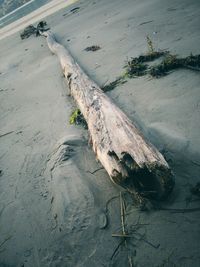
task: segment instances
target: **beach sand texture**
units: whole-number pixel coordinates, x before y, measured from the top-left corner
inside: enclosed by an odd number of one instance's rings
[[[119,195],[121,189],[111,182],[106,172],[96,160],[93,152],[88,143],[88,132],[80,127],[68,124],[71,112],[76,106],[69,94],[57,57],[51,54],[43,37],[31,37],[22,41],[12,25],[0,36],[0,198],[0,267],[38,267],[111,266],[124,267],[129,266],[126,247],[122,245],[116,254],[112,257],[114,251],[120,242],[120,238],[112,237],[112,233],[119,233],[121,224],[119,198],[114,198],[106,208],[107,200]],[[134,0],[106,0],[96,1],[86,0],[77,2],[60,10],[52,9],[46,20],[59,41],[65,46],[90,77],[101,86],[112,81],[124,71],[123,67],[127,58],[137,56],[147,51],[146,35],[150,36],[156,49],[168,49],[173,53],[182,56],[192,54],[200,54],[200,3],[196,0],[186,1]],[[165,156],[175,175],[176,184],[173,192],[169,198],[162,206],[169,209],[191,209],[199,207],[199,199],[191,194],[190,190],[200,179],[200,78],[199,73],[189,70],[178,70],[165,77],[153,80],[149,76],[133,79],[107,93],[115,103],[135,122],[145,135]],[[166,210],[139,211],[130,198],[127,207],[126,224],[129,231],[134,230],[134,224],[138,226],[128,244],[129,253],[135,266],[142,267],[175,266],[182,267],[200,267],[200,230],[199,226],[200,212],[174,212]],[[102,48],[95,52],[85,52],[85,48],[92,45],[98,45]],[[20,22],[20,29],[33,21],[31,16]],[[74,7],[80,7],[75,13],[69,11]],[[34,21],[44,16],[35,14]]]

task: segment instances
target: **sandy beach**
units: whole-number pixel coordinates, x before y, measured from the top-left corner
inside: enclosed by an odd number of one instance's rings
[[[80,126],[70,125],[69,120],[71,113],[76,107],[65,82],[57,57],[51,53],[47,46],[45,38],[32,36],[24,40],[20,40],[20,32],[28,25],[44,18],[55,34],[58,41],[64,45],[89,76],[101,87],[110,82],[123,73],[126,60],[146,52],[147,48],[146,35],[150,37],[156,49],[165,49],[182,57],[192,54],[200,54],[200,3],[196,0],[187,1],[130,0],[79,1],[53,1],[25,17],[0,30],[0,261],[0,267],[93,267],[108,266],[125,267],[131,266],[129,260],[131,256],[132,266],[143,267],[200,267],[200,199],[191,193],[191,189],[200,179],[200,79],[199,72],[183,69],[177,70],[157,80],[147,76],[131,79],[107,93],[110,97],[142,131],[146,137],[163,153],[175,176],[175,188],[166,202],[158,203],[163,209],[140,210],[129,196],[127,196],[126,226],[131,236],[127,241],[127,247],[123,243],[120,247],[121,238],[111,236],[121,232],[121,226],[119,194],[122,189],[112,183],[107,174],[95,157],[91,147],[88,143],[88,132]],[[101,49],[94,52],[87,52],[84,48],[97,44]],[[78,6],[76,12],[70,11]]]

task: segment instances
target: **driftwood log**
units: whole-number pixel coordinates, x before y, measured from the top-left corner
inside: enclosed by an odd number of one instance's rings
[[[97,158],[105,168],[111,179],[115,183],[131,191],[136,191],[147,196],[158,199],[163,199],[172,191],[174,184],[174,180],[173,175],[169,166],[162,155],[151,143],[146,140],[142,134],[130,120],[123,111],[118,108],[113,102],[100,88],[95,82],[91,80],[72,57],[68,51],[60,44],[56,40],[53,34],[49,31],[40,34],[45,36],[50,50],[58,56],[63,72],[68,84],[71,94],[77,103],[87,123],[93,149]]]

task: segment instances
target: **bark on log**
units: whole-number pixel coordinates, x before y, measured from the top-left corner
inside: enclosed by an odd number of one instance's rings
[[[77,103],[84,117],[87,122],[93,148],[97,158],[105,168],[111,179],[115,183],[130,190],[134,190],[154,198],[161,199],[165,198],[172,191],[174,184],[174,178],[171,170],[168,164],[162,155],[151,143],[146,140],[142,134],[130,120],[99,87],[95,82],[90,79],[75,61],[67,50],[55,40],[54,35],[49,31],[40,33],[46,37],[48,46],[52,52],[57,55],[60,61],[63,73],[66,78],[71,94]]]

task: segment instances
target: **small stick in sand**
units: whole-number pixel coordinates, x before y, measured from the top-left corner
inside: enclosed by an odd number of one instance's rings
[[[125,220],[126,212],[126,207],[125,202],[122,195],[121,191],[119,196],[120,198],[120,211],[121,225],[122,233],[114,233],[113,232],[112,237],[117,237],[122,239],[122,240],[117,246],[112,255],[111,260],[113,259],[113,258],[116,254],[122,244],[124,243],[126,248],[127,249],[129,266],[132,267],[133,267],[133,264],[131,254],[130,256],[129,251],[127,239],[131,240],[130,241],[130,244],[132,244],[131,239],[132,238],[136,239],[134,240],[142,241],[154,248],[157,249],[159,248],[160,244],[154,244],[146,239],[145,236],[145,234],[141,234],[137,232],[137,226],[142,225],[147,225],[145,224],[141,224],[139,223],[140,217],[139,215],[137,222],[132,226],[134,226],[134,230],[131,230],[135,233],[128,233],[126,229],[126,224]]]
[[[121,213],[121,217],[122,231],[124,236],[126,236],[125,225],[125,203],[122,197],[122,193],[120,191],[120,203]],[[130,267],[134,266],[133,265],[132,262],[132,259],[128,251],[128,259]],[[125,238],[124,244],[125,242],[125,247],[128,248],[127,242]]]
[[[122,196],[122,194],[120,191],[120,212],[121,222],[122,234],[112,234],[113,237],[121,237],[122,239],[122,240],[118,245],[114,251],[111,257],[111,261],[115,255],[122,244],[124,243],[127,250],[128,250],[128,246],[126,238],[131,237],[131,236],[126,233],[125,224],[125,204],[124,200]],[[129,266],[132,267],[133,267],[132,259],[128,251],[128,258]]]

